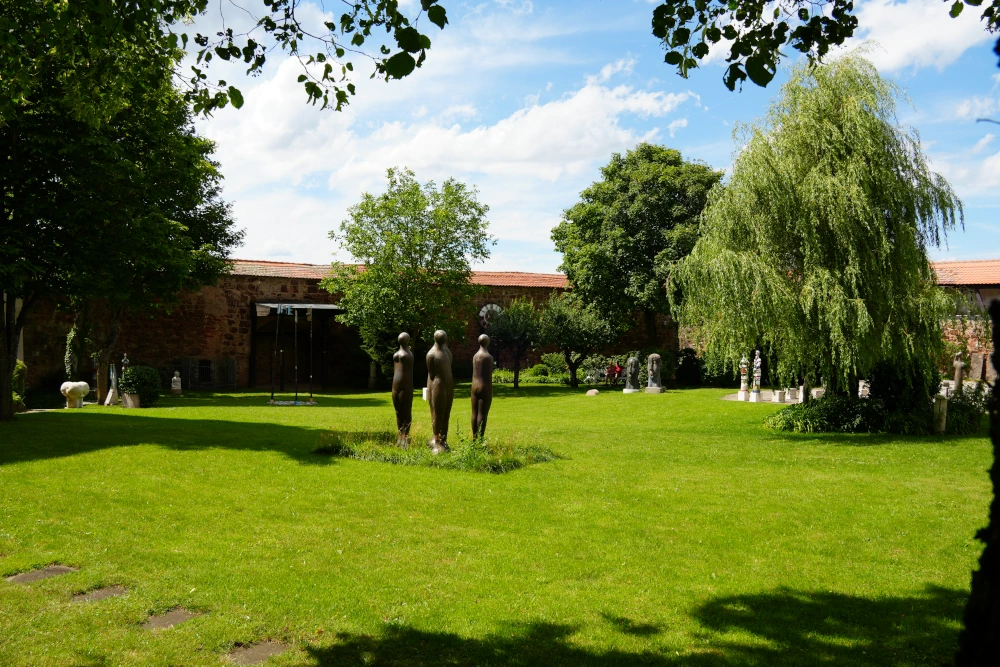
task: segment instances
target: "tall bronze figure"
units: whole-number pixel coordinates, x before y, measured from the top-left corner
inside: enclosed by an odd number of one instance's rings
[[[488,336],[484,334],[478,338],[480,348],[473,358],[473,371],[471,393],[472,415],[472,438],[482,438],[485,433],[488,415],[492,400],[492,377],[494,366],[494,360],[488,351],[490,340]]]
[[[403,332],[398,336],[399,350],[393,355],[394,371],[392,386],[392,399],[396,414],[398,437],[397,444],[402,447],[409,447],[409,434],[412,420],[413,384],[413,369],[414,357],[409,348],[410,338],[408,333]]]
[[[428,372],[429,396],[433,437],[430,443],[433,453],[448,451],[447,438],[450,416],[454,395],[454,380],[452,370],[452,355],[447,344],[447,334],[442,330],[437,330],[434,334],[434,344],[427,354],[426,363]]]

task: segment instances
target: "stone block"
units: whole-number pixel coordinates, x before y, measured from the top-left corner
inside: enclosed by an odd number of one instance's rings
[[[773,403],[785,403],[785,390],[773,390],[771,399]]]

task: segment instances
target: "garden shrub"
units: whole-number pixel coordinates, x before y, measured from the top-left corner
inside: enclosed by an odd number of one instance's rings
[[[702,383],[703,363],[693,348],[688,347],[681,350],[677,356],[676,377],[677,383],[683,386],[697,386]]]
[[[535,377],[543,377],[549,375],[549,369],[547,365],[541,363],[536,365],[529,370],[528,374]]]
[[[934,394],[938,392],[940,384],[940,375],[934,363],[908,366],[883,361],[877,364],[868,375],[869,397],[879,399],[887,406],[891,406],[892,410],[929,418]]]
[[[12,375],[12,384],[13,392],[21,397],[25,396],[27,389],[27,366],[22,360],[16,360]]]
[[[149,407],[156,403],[159,397],[162,384],[162,380],[158,371],[152,367],[141,365],[130,365],[125,370],[119,380],[119,389],[120,393],[139,394],[141,407]]]
[[[770,415],[765,420],[765,425],[776,430],[803,432],[836,432],[851,433],[880,432],[885,429],[887,415],[884,403],[878,399],[863,399],[852,396],[830,396],[800,404],[794,404]]]
[[[541,355],[541,362],[546,365],[551,375],[552,374],[561,374],[567,372],[567,365],[564,357],[562,353],[555,352]]]
[[[950,434],[962,435],[977,434],[982,426],[983,417],[987,410],[988,396],[985,383],[979,382],[973,390],[966,389],[953,395],[948,401],[946,425],[946,432]]]

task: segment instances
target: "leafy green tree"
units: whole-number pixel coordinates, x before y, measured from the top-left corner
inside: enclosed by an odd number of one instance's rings
[[[552,295],[539,317],[539,337],[541,344],[556,347],[563,356],[570,375],[570,386],[579,387],[577,372],[582,363],[605,346],[613,343],[615,338],[615,330],[608,321],[600,315],[594,307],[583,304],[581,299],[573,293],[565,292],[558,295]]]
[[[853,0],[789,0],[777,4],[758,0],[666,0],[653,10],[652,31],[663,43],[667,51],[664,62],[677,68],[679,74],[685,78],[709,53],[710,47],[725,40],[729,43],[728,66],[722,79],[730,91],[748,79],[760,86],[766,86],[773,78],[786,46],[808,55],[811,65],[820,62],[832,46],[839,46],[852,36],[858,24]],[[981,19],[987,32],[994,34],[1000,31],[1000,0],[993,0],[982,9]],[[946,0],[950,5],[949,13],[953,18],[961,14],[966,5],[976,8],[984,6],[983,0]],[[994,50],[1000,57],[1000,38]]]
[[[337,316],[338,321],[358,329],[365,350],[373,360],[388,369],[399,332],[408,331],[417,348],[431,345],[435,329],[444,329],[453,341],[464,340],[468,303],[481,288],[471,283],[471,263],[485,260],[494,241],[487,231],[487,206],[478,201],[478,191],[450,178],[438,188],[433,181],[421,186],[410,169],[388,169],[387,191],[377,196],[366,192],[358,204],[349,209],[349,218],[341,223],[340,231],[330,233],[358,264],[334,263],[332,274],[321,282],[322,288],[339,296],[344,312]]]
[[[190,109],[171,84],[169,63],[146,61],[137,85],[123,98],[126,104],[100,125],[78,119],[66,109],[63,84],[55,77],[35,89],[35,103],[18,107],[18,112],[0,127],[0,143],[5,225],[0,226],[0,284],[5,294],[4,315],[0,331],[3,353],[0,357],[0,385],[10,374],[24,320],[40,298],[68,299],[83,317],[69,342],[77,363],[90,351],[102,356],[104,369],[113,348],[117,321],[123,312],[171,304],[179,290],[213,282],[227,267],[227,255],[242,237],[234,228],[228,206],[219,199],[220,173],[211,158],[214,144],[194,134]],[[97,346],[88,312],[111,318],[100,335],[107,342]],[[0,418],[10,418],[10,407],[0,395]],[[15,299],[24,300],[20,313],[15,316]]]
[[[513,385],[516,390],[519,386],[520,366],[528,351],[538,343],[540,334],[539,327],[539,314],[532,301],[519,297],[506,305],[501,312],[490,317],[486,327],[486,333],[501,352],[505,350],[509,351],[512,363],[514,376]]]
[[[679,151],[643,142],[623,156],[616,152],[602,171],[602,180],[594,183],[581,193],[581,201],[564,212],[564,220],[552,231],[552,238],[563,257],[560,269],[566,274],[576,293],[585,301],[593,304],[602,315],[616,324],[627,326],[637,309],[643,312],[649,346],[657,347],[656,314],[670,312],[664,284],[664,271],[691,251],[698,237],[698,221],[709,191],[723,176],[703,163],[685,161]]]
[[[121,93],[131,85],[132,56],[137,53],[153,60],[168,58],[176,64],[187,49],[197,58],[189,73],[176,75],[187,84],[187,97],[197,111],[208,113],[231,103],[238,108],[244,103],[239,89],[223,80],[209,81],[208,68],[213,60],[244,62],[248,76],[259,74],[276,49],[300,58],[303,68],[298,78],[309,102],[341,109],[356,89],[348,79],[354,68],[352,56],[372,61],[375,75],[391,79],[405,77],[422,64],[431,45],[430,37],[417,28],[422,17],[441,29],[448,23],[446,11],[436,0],[421,0],[420,5],[401,8],[398,0],[351,0],[337,21],[329,21],[314,12],[302,11],[303,0],[245,0],[233,3],[243,14],[254,17],[256,25],[244,32],[229,26],[214,35],[188,34],[186,26],[190,17],[216,11],[216,6],[205,0],[85,0],[74,2],[0,0],[0,123],[17,107],[31,100],[45,70],[58,61],[65,92],[64,103],[90,119],[102,118],[121,103]]]
[[[729,184],[714,190],[704,216],[702,235],[691,255],[676,268],[672,277],[686,296],[677,308],[681,325],[691,327],[717,369],[722,362],[734,370],[740,358],[759,346],[777,362],[777,377],[787,382],[799,375],[815,382],[818,370],[832,391],[845,391],[859,375],[871,371],[877,362],[886,361],[899,368],[928,367],[942,341],[940,323],[953,302],[937,285],[927,257],[927,245],[936,245],[962,218],[962,205],[944,178],[930,171],[915,132],[899,126],[894,115],[900,91],[861,56],[852,55],[818,68],[797,67],[763,122],[742,129],[743,144]]]

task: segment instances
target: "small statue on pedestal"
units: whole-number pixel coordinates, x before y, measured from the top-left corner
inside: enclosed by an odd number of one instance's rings
[[[753,363],[753,383],[750,398],[750,402],[760,402],[761,363],[760,352],[758,349],[755,353],[755,357]]]
[[[647,386],[645,390],[646,393],[662,393],[663,390],[661,380],[662,360],[661,355],[654,353],[649,355],[647,363],[647,369],[648,375]]]
[[[955,352],[953,365],[955,370],[954,373],[954,392],[957,394],[962,392],[964,381],[964,369],[966,365],[962,359],[962,352]]]
[[[744,355],[739,363],[740,375],[740,388],[738,396],[738,400],[743,401],[748,401],[748,380],[747,376],[748,370],[748,360]]]
[[[396,414],[397,428],[397,444],[401,447],[405,448],[409,446],[409,434],[412,421],[413,381],[413,354],[409,349],[410,337],[408,333],[404,332],[398,335],[399,350],[393,355],[394,371],[392,386],[392,399]]]
[[[171,381],[170,393],[176,395],[182,395],[182,382],[179,371],[175,371]]]
[[[471,393],[472,415],[472,435],[473,439],[484,437],[489,412],[492,400],[492,377],[494,366],[494,360],[488,350],[490,343],[489,337],[483,333],[478,340],[480,348],[473,358],[473,372]]]
[[[438,329],[434,334],[434,344],[427,354],[426,359],[428,374],[429,401],[430,405],[433,437],[430,442],[432,452],[437,453],[448,451],[447,439],[450,416],[454,395],[454,380],[452,370],[452,355],[448,347],[447,333]]]
[[[626,367],[626,385],[622,392],[626,394],[631,393],[640,393],[638,375],[638,359],[635,357],[630,357],[627,362]]]

